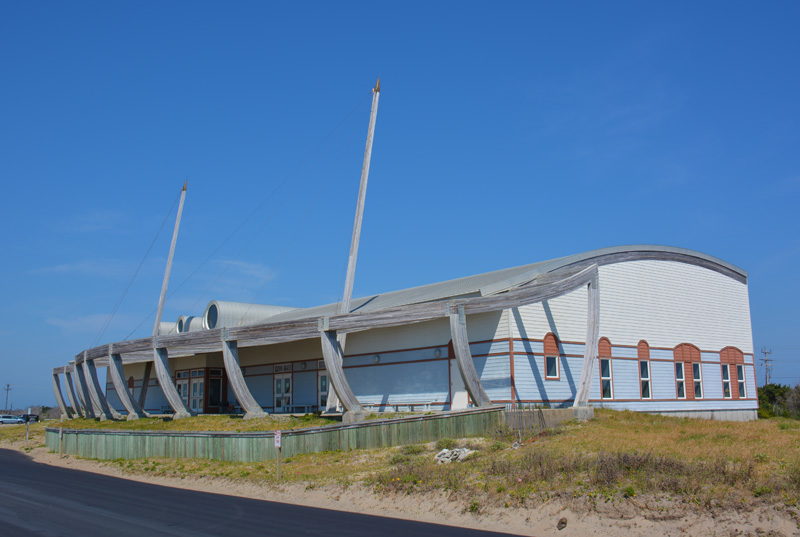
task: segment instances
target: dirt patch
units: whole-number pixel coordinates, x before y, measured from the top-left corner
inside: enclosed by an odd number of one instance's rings
[[[458,494],[439,491],[376,494],[373,489],[361,484],[344,485],[336,484],[311,485],[300,483],[276,484],[229,480],[220,478],[172,477],[132,475],[109,463],[60,456],[38,446],[27,453],[35,460],[41,463],[143,482],[198,491],[347,511],[524,535],[549,536],[605,536],[609,537],[702,535],[707,536],[799,536],[798,524],[791,511],[774,505],[757,503],[737,509],[701,508],[695,504],[653,496],[639,496],[621,501],[607,501],[583,498],[571,499],[560,498],[534,505],[509,507],[483,506],[463,500]],[[19,443],[9,447],[22,448]]]

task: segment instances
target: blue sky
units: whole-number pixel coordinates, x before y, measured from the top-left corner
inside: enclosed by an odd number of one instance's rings
[[[149,332],[166,255],[174,203],[183,180],[189,178],[189,192],[164,319],[200,312],[212,297],[304,307],[337,300],[341,294],[372,86],[377,75],[383,84],[355,295],[403,288],[613,245],[645,242],[681,246],[716,255],[749,271],[755,347],[772,347],[776,381],[800,382],[798,331],[800,242],[797,211],[800,194],[799,6],[796,2],[548,3],[403,2],[396,9],[380,3],[142,2],[16,2],[0,7],[0,223],[3,229],[0,384],[11,383],[15,406],[52,402],[48,371],[87,346]],[[102,329],[165,218],[169,219],[107,330]]]

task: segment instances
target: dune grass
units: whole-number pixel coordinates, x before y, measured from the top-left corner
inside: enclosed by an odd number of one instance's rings
[[[156,418],[145,418],[129,421],[115,421],[111,420],[101,421],[90,419],[78,418],[63,422],[64,428],[83,429],[145,430],[170,431],[235,431],[239,432],[283,430],[330,425],[340,422],[330,418],[325,418],[312,414],[301,416],[270,416],[262,418],[244,420],[239,416],[217,415],[201,415],[175,420]]]

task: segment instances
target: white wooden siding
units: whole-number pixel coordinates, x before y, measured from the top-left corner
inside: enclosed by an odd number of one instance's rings
[[[511,400],[511,394],[510,361],[508,355],[503,356],[477,357],[472,358],[483,387],[490,399],[495,400]]]
[[[650,361],[651,379],[651,389],[653,399],[672,399],[676,398],[676,393],[674,364],[670,362],[666,362]]]
[[[347,368],[345,372],[352,388],[359,401],[363,404],[397,404],[443,402],[448,400],[448,360],[408,364],[398,364],[370,367]]]
[[[317,371],[308,371],[306,372],[297,372],[293,374],[292,400],[292,404],[297,405],[318,405],[317,394]]]
[[[640,399],[638,361],[630,360],[612,360],[613,374],[613,393],[614,399]]]
[[[701,364],[702,372],[703,396],[704,398],[713,399],[722,399],[723,395],[722,384],[721,365],[717,363],[706,363]],[[731,387],[732,391],[735,388]]]

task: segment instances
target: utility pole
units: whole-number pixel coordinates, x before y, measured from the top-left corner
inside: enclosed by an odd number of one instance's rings
[[[6,384],[4,388],[5,392],[6,392],[5,397],[5,403],[4,410],[8,411],[9,410],[8,405],[9,397],[9,393],[12,389],[11,385],[10,384]]]
[[[765,385],[770,384],[771,376],[771,371],[773,359],[767,357],[774,351],[765,347],[762,347],[761,352],[763,354],[763,358],[761,358],[761,362],[764,367],[765,373]]]

